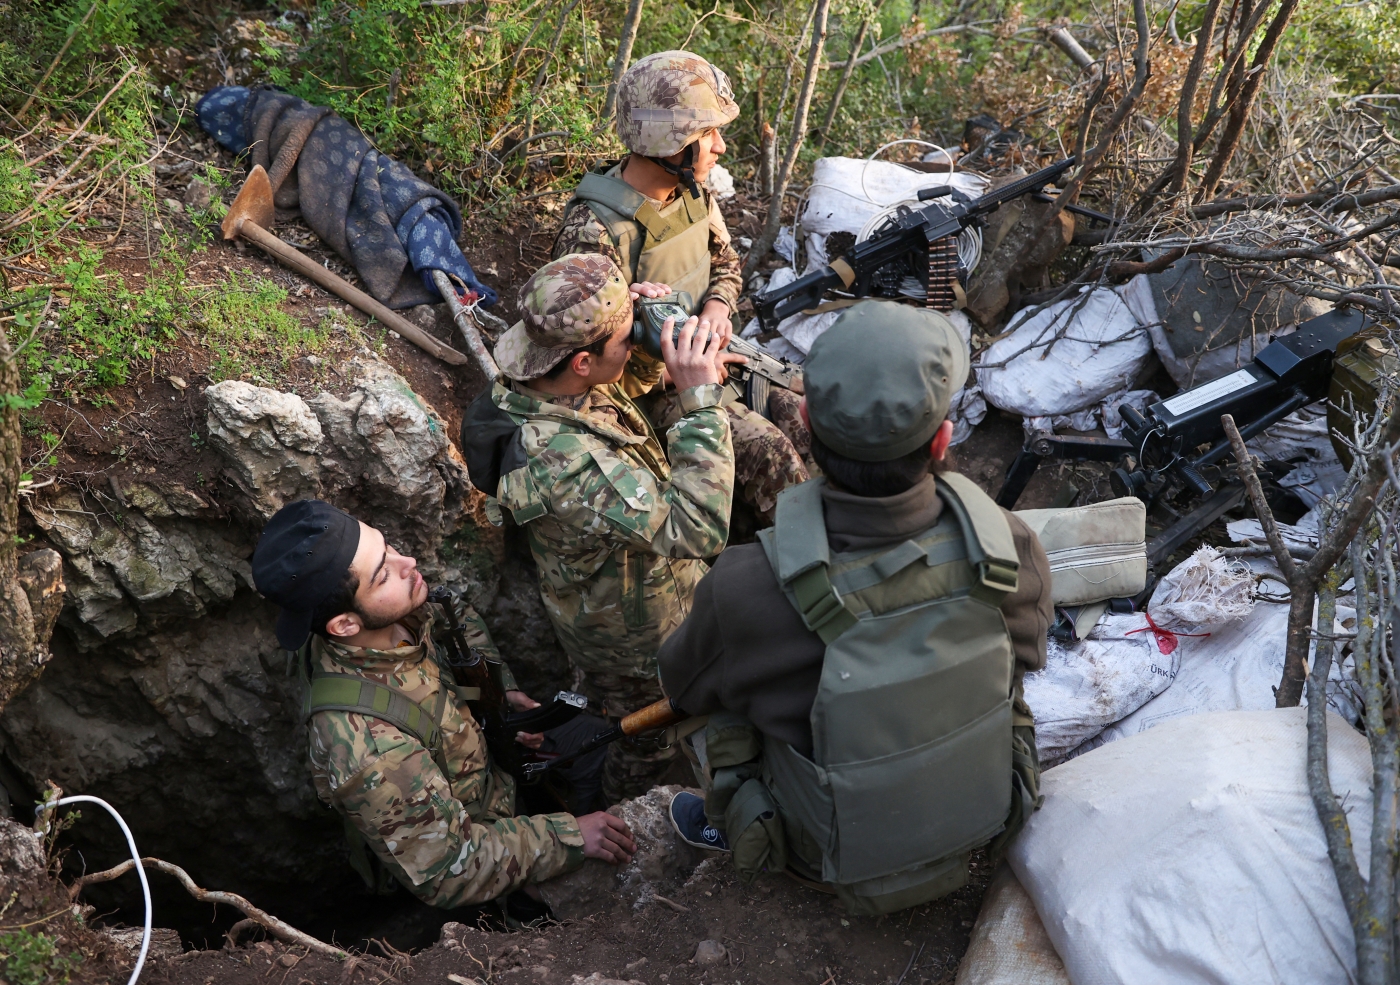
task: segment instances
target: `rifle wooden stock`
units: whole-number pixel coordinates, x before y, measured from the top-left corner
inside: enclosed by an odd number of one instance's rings
[[[687,717],[676,705],[673,699],[667,697],[626,716],[619,723],[623,735],[631,736],[645,732],[667,727],[680,721]]]

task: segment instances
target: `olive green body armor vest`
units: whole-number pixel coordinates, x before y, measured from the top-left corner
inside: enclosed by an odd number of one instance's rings
[[[785,743],[764,737],[762,779],[784,824],[787,864],[833,889],[855,913],[879,914],[913,906],[944,895],[966,883],[968,854],[1003,830],[1013,803],[1012,682],[1015,655],[999,604],[1017,585],[1019,562],[1009,525],[994,501],[963,475],[947,474],[936,479],[945,508],[935,527],[894,547],[831,555],[823,515],[820,478],[783,491],[778,500],[775,527],[758,534],[770,564],[791,603],[827,646],[812,717],[813,755],[810,760]]]
[[[709,214],[708,193],[697,199],[681,188],[676,201],[658,211],[649,200],[621,179],[620,163],[603,174],[589,173],[584,176],[565,210],[566,217],[577,207],[587,206],[607,229],[617,246],[627,283],[651,282],[668,284],[674,292],[687,292],[696,302],[696,311],[710,284]]]

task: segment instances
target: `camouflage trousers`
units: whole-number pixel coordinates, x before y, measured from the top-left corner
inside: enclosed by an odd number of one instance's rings
[[[661,748],[656,736],[621,739],[609,745],[603,768],[602,786],[605,799],[610,804],[644,794],[659,782],[677,756],[676,747]],[[576,689],[588,697],[591,706],[596,705],[611,724],[665,696],[658,677],[633,677],[576,669]]]
[[[806,481],[810,476],[810,436],[802,423],[798,409],[802,397],[788,390],[774,387],[769,406],[773,422],[737,400],[725,405],[730,421],[735,457],[735,491],[752,507],[761,526],[771,526],[778,494],[785,488]],[[660,435],[681,417],[678,394],[672,387],[660,393],[649,395],[638,402]],[[796,447],[800,441],[805,451]]]

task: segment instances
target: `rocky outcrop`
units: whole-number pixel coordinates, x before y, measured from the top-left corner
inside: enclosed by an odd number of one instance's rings
[[[581,919],[620,899],[639,907],[681,886],[708,854],[682,841],[669,820],[669,804],[674,795],[684,788],[677,786],[654,787],[644,796],[617,804],[609,811],[626,821],[637,844],[637,850],[631,862],[620,868],[592,858],[572,873],[540,885],[541,893],[559,919]]]
[[[276,610],[253,592],[249,560],[263,521],[296,497],[323,497],[385,531],[391,543],[417,558],[428,580],[464,592],[486,618],[525,686],[539,692],[569,684],[563,659],[542,609],[527,552],[491,527],[441,419],[391,368],[369,355],[342,366],[348,389],[305,397],[231,380],[206,389],[208,440],[223,461],[224,474],[194,488],[158,478],[112,482],[110,492],[66,488],[28,504],[32,519],[62,558],[67,590],[50,663],[39,680],[10,704],[0,722],[4,762],[34,790],[46,780],[109,800],[128,818],[142,851],[182,865],[199,884],[236,891],[296,922],[348,902],[367,907],[357,876],[348,868],[339,818],[318,803],[310,784],[299,717],[299,685],[273,635]],[[119,862],[126,849],[114,827],[94,816],[71,832],[89,869]],[[190,904],[173,887],[166,903],[189,910]],[[116,884],[90,892],[120,892]]]

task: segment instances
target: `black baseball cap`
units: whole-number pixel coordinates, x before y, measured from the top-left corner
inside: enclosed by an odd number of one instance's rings
[[[254,583],[260,594],[282,608],[275,631],[279,642],[287,650],[295,650],[304,645],[310,633],[315,612],[340,586],[354,558],[360,539],[359,522],[347,513],[321,500],[300,500],[283,507],[267,523],[255,549],[251,564]]]

